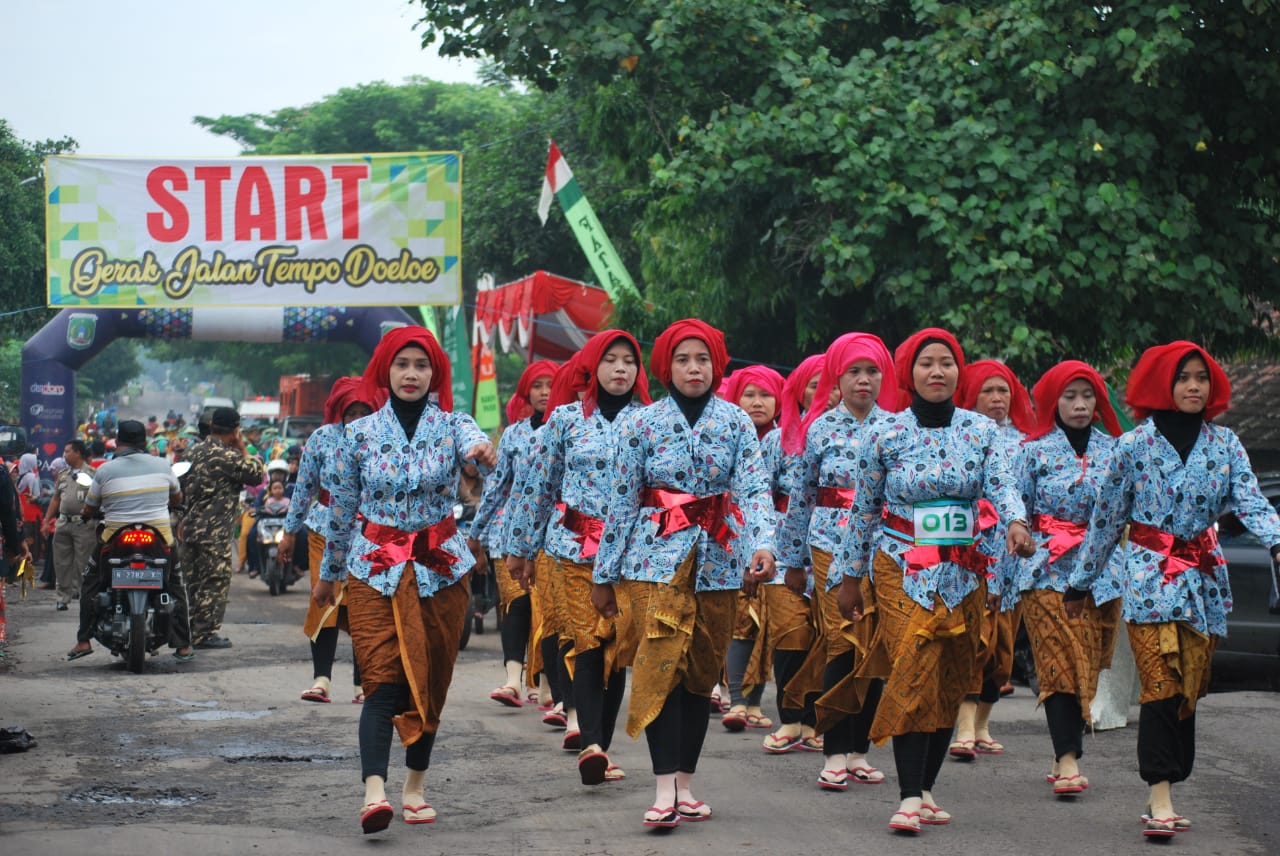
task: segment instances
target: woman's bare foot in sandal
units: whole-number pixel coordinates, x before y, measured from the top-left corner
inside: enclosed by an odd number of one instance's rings
[[[935,800],[930,791],[924,791],[922,795],[921,806],[919,810],[921,823],[927,825],[945,825],[951,823],[952,815],[937,805]]]
[[[922,799],[917,797],[903,799],[898,810],[892,816],[888,825],[892,831],[918,835],[921,829],[920,809],[922,804]]]

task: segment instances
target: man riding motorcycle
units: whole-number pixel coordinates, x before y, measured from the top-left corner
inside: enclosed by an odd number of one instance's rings
[[[101,547],[122,527],[134,523],[144,523],[154,527],[170,546],[174,543],[169,517],[170,509],[182,506],[182,494],[177,479],[166,461],[146,453],[147,440],[146,427],[136,419],[119,422],[115,457],[100,467],[94,477],[82,512],[86,518],[101,514],[105,521],[98,537],[98,547],[92,553],[81,582],[80,617],[76,645],[67,653],[66,660],[78,659],[94,652],[90,641],[97,597],[103,586],[100,564]],[[175,658],[183,662],[195,659],[190,640],[187,596],[181,566],[175,562],[167,586],[176,603],[172,616],[170,646],[175,648]]]

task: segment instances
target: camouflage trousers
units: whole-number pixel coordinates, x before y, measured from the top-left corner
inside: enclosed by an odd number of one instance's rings
[[[188,586],[188,595],[190,606],[190,624],[192,645],[196,645],[218,634],[222,624],[228,601],[232,575],[232,555],[230,539],[214,543],[186,542],[181,543],[182,562]]]

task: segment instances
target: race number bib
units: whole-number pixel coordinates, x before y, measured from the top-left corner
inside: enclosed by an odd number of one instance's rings
[[[953,545],[960,546],[973,544],[975,537],[975,511],[972,503],[953,499],[942,499],[926,502],[916,503],[913,507],[914,541],[916,545]]]

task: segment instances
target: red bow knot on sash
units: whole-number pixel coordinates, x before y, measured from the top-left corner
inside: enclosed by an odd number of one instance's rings
[[[1130,524],[1129,541],[1163,556],[1159,566],[1163,573],[1165,585],[1171,583],[1187,569],[1196,568],[1202,573],[1216,579],[1216,566],[1225,565],[1225,560],[1212,552],[1219,543],[1215,532],[1210,526],[1190,540],[1180,538],[1145,523],[1134,522]]]
[[[363,527],[363,536],[380,546],[362,557],[372,563],[370,576],[385,572],[396,565],[409,561],[424,565],[450,579],[454,579],[451,566],[458,562],[459,558],[442,549],[442,545],[456,533],[456,522],[452,516],[448,516],[435,524],[415,532],[408,532],[394,527],[368,522]]]
[[[737,537],[725,519],[731,514],[741,526],[746,522],[741,511],[732,501],[728,492],[704,497],[700,497],[659,488],[646,488],[641,502],[648,507],[659,507],[664,510],[651,514],[649,518],[660,525],[658,535],[668,535],[696,525],[702,527],[722,548],[729,549],[730,541]]]
[[[984,554],[972,544],[966,545],[918,545],[907,551],[903,557],[906,562],[905,573],[913,575],[945,562],[953,563],[975,574],[991,579],[995,576],[988,568],[996,559]],[[900,533],[914,540],[914,521],[890,513],[886,509],[883,515],[886,530],[893,529],[893,534]]]
[[[1087,527],[1085,522],[1071,522],[1047,515],[1035,515],[1032,519],[1032,526],[1037,532],[1050,536],[1047,545],[1051,563],[1058,561],[1064,554],[1083,543]]]
[[[562,513],[561,525],[575,534],[574,540],[581,546],[581,559],[585,560],[593,558],[597,555],[601,540],[604,522],[601,518],[592,516],[568,507],[563,502],[556,505]]]
[[[843,488],[832,486],[818,486],[817,505],[820,507],[842,509],[851,509],[856,495],[856,488]],[[848,515],[840,517],[837,524],[840,528],[849,526]]]
[[[989,499],[983,498],[978,501],[978,509],[979,513],[978,528],[979,532],[984,532],[995,527],[999,524],[999,516],[993,504]]]

